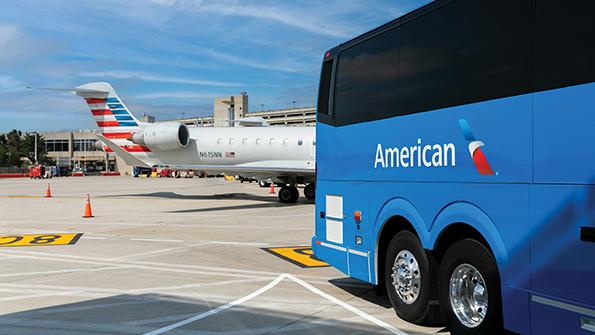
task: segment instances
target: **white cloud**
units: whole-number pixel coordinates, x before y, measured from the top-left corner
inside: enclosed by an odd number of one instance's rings
[[[308,73],[314,69],[309,64],[305,64],[292,60],[283,60],[280,62],[262,62],[254,61],[244,57],[237,56],[206,48],[198,47],[199,52],[217,60],[230,63],[254,68],[268,70],[286,72],[304,72]]]
[[[146,73],[142,72],[126,71],[101,71],[99,72],[84,72],[77,74],[82,77],[103,77],[121,79],[135,79],[152,82],[172,83],[207,86],[226,87],[236,87],[241,86],[244,84],[232,82],[226,82],[209,80],[193,79],[170,76],[166,76]]]
[[[310,12],[310,15],[303,15],[302,11],[298,11],[299,7],[274,7],[270,5],[258,5],[242,3],[237,1],[223,0],[214,1],[198,0],[152,0],[154,3],[171,6],[185,10],[192,10],[198,12],[210,14],[234,16],[254,18],[268,20],[276,22],[313,33],[335,37],[345,38],[349,35],[341,28],[336,26],[330,25],[322,18],[325,16],[317,16]]]
[[[15,41],[20,38],[22,34],[18,28],[12,25],[4,25],[0,24],[0,48],[4,48],[6,47],[11,43]]]
[[[167,99],[173,99],[196,100],[212,100],[216,97],[225,96],[225,94],[220,94],[208,92],[179,91],[160,91],[158,92],[142,93],[133,95],[132,98],[139,100]]]
[[[0,75],[0,92],[14,92],[21,91],[25,89],[25,85],[21,82],[9,76]]]

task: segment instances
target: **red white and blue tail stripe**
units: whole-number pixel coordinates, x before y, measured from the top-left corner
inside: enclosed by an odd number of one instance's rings
[[[84,98],[97,125],[105,137],[113,140],[124,149],[129,152],[146,152],[150,151],[148,148],[134,144],[129,140],[134,133],[139,131],[143,128],[143,123],[136,119],[117,95],[112,87],[109,83],[101,82],[95,82],[82,85],[75,88],[74,92],[78,95]],[[105,151],[111,151],[106,146]]]

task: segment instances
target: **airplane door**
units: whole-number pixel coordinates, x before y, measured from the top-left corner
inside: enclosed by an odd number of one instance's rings
[[[311,141],[310,150],[310,155],[313,157],[317,156],[316,155],[316,141],[315,139]]]

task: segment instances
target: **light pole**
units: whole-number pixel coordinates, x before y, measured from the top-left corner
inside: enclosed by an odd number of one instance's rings
[[[294,100],[292,101],[293,107],[293,109],[295,109],[296,101]]]
[[[34,134],[34,150],[35,164],[38,164],[38,135],[36,131]]]
[[[264,111],[264,104],[261,103],[260,105],[261,107],[261,111]]]

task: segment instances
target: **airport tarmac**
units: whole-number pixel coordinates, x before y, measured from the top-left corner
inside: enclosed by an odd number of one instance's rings
[[[398,320],[385,296],[377,296],[369,285],[349,278],[331,267],[302,268],[261,248],[308,246],[313,230],[314,205],[303,198],[295,205],[280,204],[275,195],[256,185],[218,179],[137,179],[130,177],[72,177],[50,180],[53,198],[43,198],[48,181],[22,179],[0,180],[0,234],[5,237],[0,243],[26,243],[26,246],[0,247],[0,334],[349,334],[446,334],[442,328],[421,327]],[[94,218],[82,219],[86,193],[90,193]],[[52,245],[63,238],[65,245]],[[43,234],[29,238],[24,234]]]

